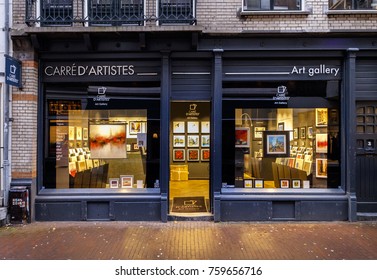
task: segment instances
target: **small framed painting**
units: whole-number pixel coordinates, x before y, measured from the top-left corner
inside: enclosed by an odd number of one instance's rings
[[[325,159],[319,158],[321,159],[316,159],[316,177],[319,178],[327,178],[327,159]]]
[[[284,131],[285,125],[285,123],[283,122],[279,123],[278,124],[277,130],[280,131]]]
[[[247,188],[252,188],[253,186],[253,180],[251,179],[248,179],[244,180],[244,187]]]
[[[263,135],[263,131],[267,130],[266,129],[266,127],[255,127],[254,130],[254,139],[262,139]]]
[[[188,149],[187,152],[187,160],[190,161],[199,161],[199,149]]]
[[[133,183],[134,177],[133,175],[121,175],[120,177],[121,181],[120,179],[121,184],[121,188],[131,188],[133,187]]]
[[[185,150],[183,149],[173,149],[173,161],[185,161]]]
[[[301,188],[301,180],[299,179],[292,179],[292,188]]]
[[[298,135],[298,131],[299,129],[298,128],[294,128],[293,133],[293,139],[298,139],[299,138]]]
[[[185,147],[185,135],[173,135],[173,147]]]
[[[82,127],[76,127],[76,140],[82,140]]]
[[[187,122],[187,132],[190,133],[199,133],[199,122],[195,121],[190,121],[192,122]]]
[[[308,139],[312,139],[314,136],[314,134],[313,127],[308,127],[307,130],[307,137]]]
[[[88,129],[86,126],[84,129],[83,127],[82,138],[84,140],[88,140]]]
[[[110,178],[109,181],[109,187],[112,188],[119,188],[119,178]]]
[[[202,135],[201,138],[201,147],[209,147],[210,145],[210,135]]]
[[[290,184],[290,180],[288,179],[280,179],[280,188],[289,188]]]
[[[316,134],[316,152],[319,153],[327,153],[328,147],[328,137],[327,133],[319,133],[321,134]]]
[[[236,127],[235,132],[235,147],[249,147],[250,145],[250,128],[246,127]]]
[[[199,147],[199,135],[188,135],[187,138],[187,143],[188,141],[187,146],[190,147]]]
[[[69,126],[68,140],[75,140],[75,127],[73,126]]]
[[[306,127],[301,127],[300,130],[300,139],[306,139]]]
[[[201,133],[210,133],[210,122],[208,121],[202,121],[201,124]]]
[[[129,124],[129,132],[130,136],[132,134],[134,134],[132,135],[137,134],[142,132],[142,122],[138,121],[130,121]]]
[[[328,123],[328,109],[326,108],[317,108],[315,112],[315,115],[316,127],[327,127]]]
[[[264,180],[262,179],[254,179],[254,187],[257,188],[264,188]]]
[[[201,149],[201,160],[204,161],[209,161],[210,159],[210,150],[208,149]]]
[[[173,124],[173,133],[185,133],[185,122],[181,121],[174,121]]]

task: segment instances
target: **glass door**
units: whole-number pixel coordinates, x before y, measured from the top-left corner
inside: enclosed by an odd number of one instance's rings
[[[191,214],[196,215],[210,213],[210,138],[211,134],[210,127],[210,102],[187,101],[183,102],[171,102],[170,139],[170,176],[169,189],[170,211],[170,215]]]

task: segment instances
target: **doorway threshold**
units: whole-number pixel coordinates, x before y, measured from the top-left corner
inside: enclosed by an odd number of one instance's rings
[[[200,212],[198,213],[170,213],[168,216],[168,221],[212,221],[214,220],[213,215],[212,213],[206,212]]]

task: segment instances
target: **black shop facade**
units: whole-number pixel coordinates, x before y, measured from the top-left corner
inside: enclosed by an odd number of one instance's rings
[[[345,172],[350,161],[347,127],[350,100],[344,97],[352,92],[352,85],[345,82],[345,77],[354,78],[352,71],[355,60],[352,51],[329,52],[326,56],[318,52],[269,52],[233,51],[215,48],[209,49],[203,43],[201,51],[178,51],[88,54],[81,53],[66,55],[50,53],[40,55],[40,86],[38,120],[38,175],[33,206],[37,221],[95,220],[164,221],[197,217],[212,221],[261,221],[284,220],[308,221],[319,220],[352,220],[356,213],[355,198]]]

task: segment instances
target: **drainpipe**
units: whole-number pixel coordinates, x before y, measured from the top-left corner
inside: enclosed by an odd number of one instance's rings
[[[8,200],[10,185],[10,157],[9,155],[10,151],[9,146],[11,134],[10,123],[11,118],[10,115],[11,110],[10,105],[11,107],[10,98],[10,86],[5,83],[4,93],[3,100],[4,123],[3,130],[3,177],[2,179],[4,188],[4,206],[8,207]],[[10,0],[5,0],[5,11],[4,33],[5,35],[5,55],[9,55],[10,51],[10,40],[9,36],[10,32]]]

